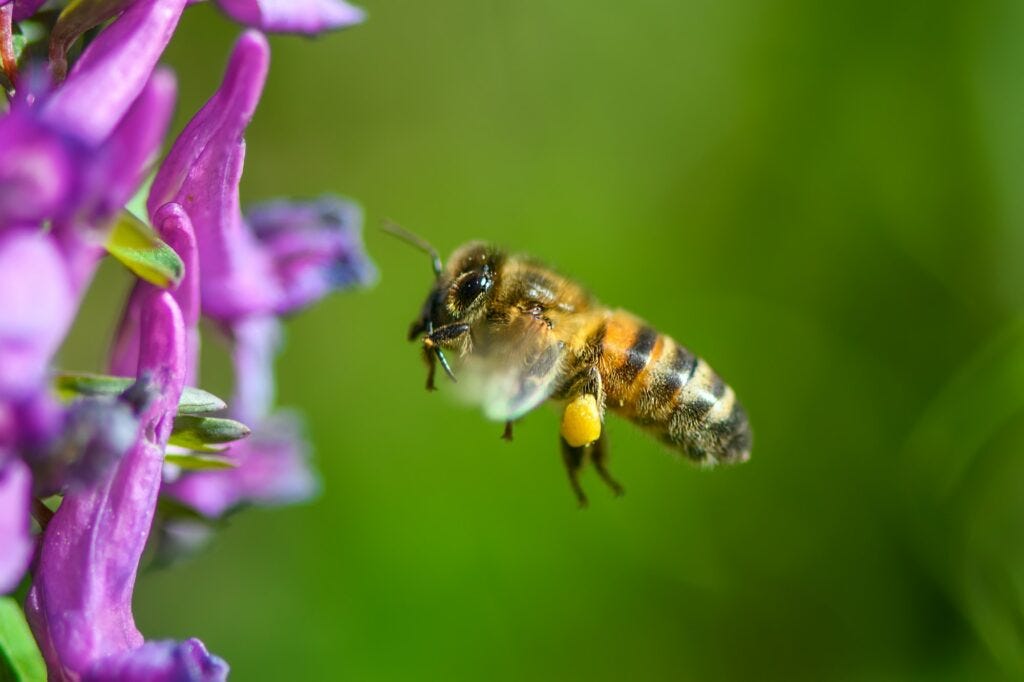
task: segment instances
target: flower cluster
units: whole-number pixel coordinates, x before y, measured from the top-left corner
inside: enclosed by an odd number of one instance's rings
[[[154,175],[146,203],[147,221],[125,210],[159,156],[175,102],[175,77],[157,64],[189,0],[99,0],[69,3],[58,17],[35,15],[43,0],[0,0],[0,82],[7,94],[7,109],[0,114],[0,595],[27,584],[26,616],[52,680],[218,680],[227,677],[227,665],[197,641],[146,641],[135,625],[131,605],[135,577],[162,496],[212,519],[246,503],[271,504],[305,499],[317,486],[293,417],[274,410],[273,362],[281,336],[280,319],[335,290],[368,283],[376,276],[361,243],[361,211],[348,201],[328,196],[305,202],[272,201],[243,213],[238,199],[246,129],[260,98],[271,54],[262,30],[312,34],[360,22],[361,11],[339,0],[216,0],[227,16],[250,27],[236,42],[221,86],[176,139]],[[51,365],[103,256],[114,255],[139,276],[128,297],[111,351],[108,375],[56,374]],[[236,387],[230,406],[197,388],[201,314],[216,324],[232,345]],[[32,18],[49,27],[48,69],[32,62],[19,22]],[[69,48],[83,32],[106,24],[70,64]]]

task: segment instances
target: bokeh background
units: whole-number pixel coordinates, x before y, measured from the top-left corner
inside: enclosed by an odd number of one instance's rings
[[[186,564],[142,574],[136,599],[139,624],[149,638],[197,636],[230,661],[237,680],[1006,680],[1024,677],[1024,270],[1024,5],[1019,2],[759,1],[436,0],[428,2],[366,0],[368,24],[314,41],[275,37],[271,76],[248,138],[243,200],[340,192],[359,199],[367,210],[367,243],[383,274],[373,291],[336,296],[291,321],[279,369],[279,402],[303,410],[324,483],[321,497],[301,507],[243,511],[229,520],[210,549]],[[540,408],[520,425],[512,445],[499,440],[501,427],[453,401],[449,387],[427,395],[419,354],[403,337],[432,280],[425,257],[374,229],[387,216],[423,234],[444,252],[477,237],[534,254],[590,286],[604,302],[634,310],[705,357],[730,381],[748,407],[756,433],[753,461],[732,470],[696,471],[624,421],[609,422],[613,468],[628,494],[615,500],[591,472],[584,477],[592,508],[578,511],[559,462],[556,411]],[[238,28],[208,6],[190,8],[165,58],[180,75],[179,129],[215,88]],[[62,360],[67,367],[98,369],[128,277],[109,265],[98,279]],[[205,387],[226,393],[231,382],[222,348],[206,342]]]

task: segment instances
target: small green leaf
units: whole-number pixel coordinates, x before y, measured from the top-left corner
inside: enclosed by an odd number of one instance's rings
[[[105,245],[106,250],[140,278],[163,288],[179,284],[184,274],[184,265],[177,253],[159,238],[155,231],[138,218],[128,211],[122,211],[112,227]]]
[[[17,26],[18,32],[12,35],[12,41],[15,59],[16,61],[20,61],[26,48],[33,43],[46,36],[48,29],[44,27],[42,23],[35,21],[21,21]]]
[[[120,394],[133,384],[135,379],[88,373],[67,372],[56,374],[53,384],[60,398],[68,400],[83,396],[115,396]],[[178,415],[193,415],[219,411],[226,408],[225,402],[216,396],[201,389],[191,387],[187,387],[183,390],[178,407]]]
[[[194,415],[220,411],[226,409],[227,405],[222,399],[208,392],[198,388],[190,387],[186,387],[183,391],[179,401],[178,410],[178,415]]]
[[[173,464],[184,470],[193,471],[223,470],[233,468],[237,465],[228,458],[212,454],[203,454],[195,453],[177,454],[167,453],[164,459],[166,463]]]
[[[224,449],[218,446],[241,439],[249,435],[250,429],[240,422],[234,420],[219,418],[179,415],[175,419],[169,444],[204,453],[219,452]]]
[[[0,679],[8,679],[7,673],[10,672],[12,679],[24,682],[45,682],[47,678],[45,664],[20,607],[12,597],[0,597]]]
[[[12,43],[15,59],[16,61],[19,60],[28,42],[24,36],[20,34],[14,34],[12,37]]]
[[[87,373],[60,373],[55,376],[54,386],[58,394],[62,399],[69,400],[81,396],[111,396],[120,394],[130,386],[134,379]]]

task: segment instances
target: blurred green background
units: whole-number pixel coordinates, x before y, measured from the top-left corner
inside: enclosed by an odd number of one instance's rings
[[[440,0],[366,3],[366,25],[313,41],[275,37],[270,80],[249,134],[243,201],[341,191],[367,207],[367,243],[383,274],[373,291],[332,297],[292,321],[279,369],[279,402],[304,410],[325,489],[310,505],[234,515],[211,548],[190,563],[140,576],[136,616],[149,638],[198,636],[230,662],[237,680],[742,680],[999,680],[1024,678],[1024,269],[1024,5],[1019,2],[753,1]],[[632,309],[709,360],[732,383],[751,413],[756,444],[751,462],[731,470],[699,471],[678,460],[625,421],[611,420],[612,468],[628,491],[614,500],[591,471],[584,477],[592,508],[578,512],[558,455],[556,411],[540,408],[520,425],[512,445],[499,440],[501,427],[453,401],[448,385],[428,396],[419,354],[403,337],[431,282],[427,259],[375,229],[386,216],[426,236],[446,253],[467,239],[485,239],[539,256],[592,288],[605,303]],[[214,90],[238,28],[208,6],[190,8],[164,60],[180,74],[179,129]],[[127,277],[112,265],[102,272],[62,361],[68,366],[99,369]],[[231,382],[222,348],[206,342],[205,387],[226,393]]]

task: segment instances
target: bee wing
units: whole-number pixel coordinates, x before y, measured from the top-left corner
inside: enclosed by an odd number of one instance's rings
[[[557,387],[562,374],[565,345],[546,330],[536,331],[536,325],[525,325],[527,329],[506,334],[501,342],[466,357],[458,380],[464,385],[466,395],[474,402],[479,402],[488,418],[500,421],[511,421],[519,418],[550,397]]]

